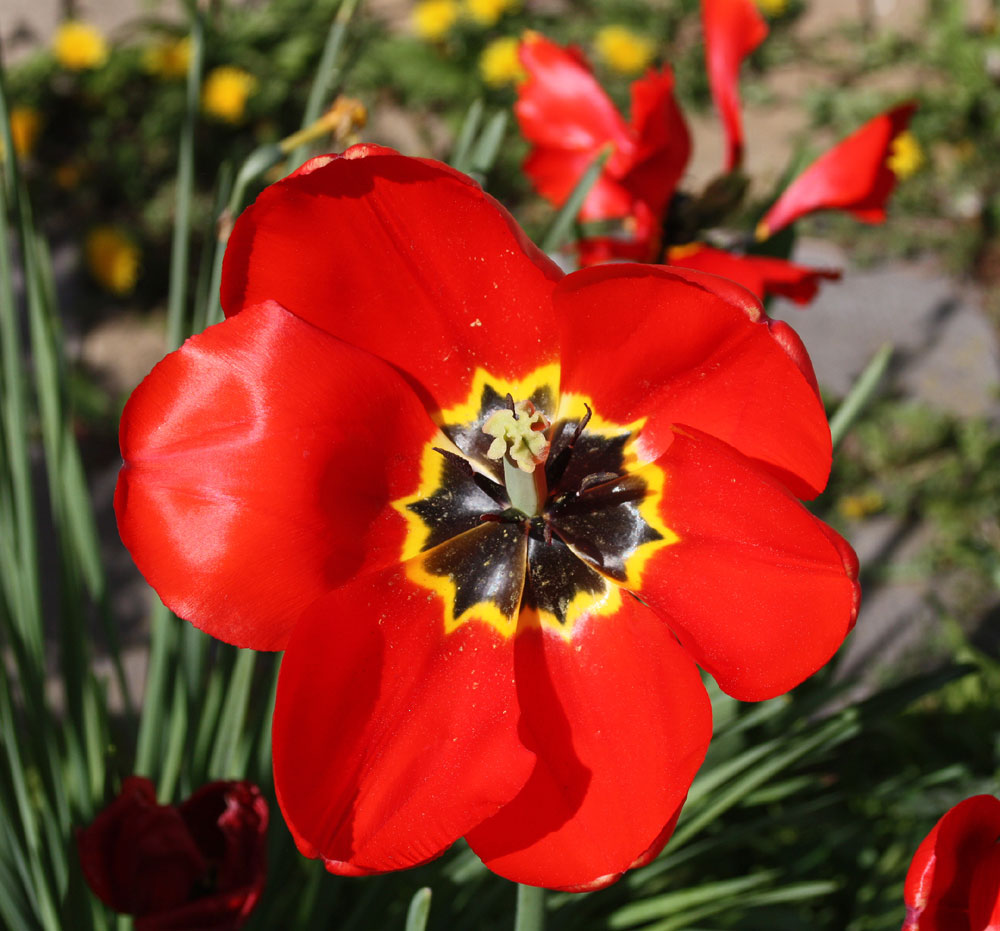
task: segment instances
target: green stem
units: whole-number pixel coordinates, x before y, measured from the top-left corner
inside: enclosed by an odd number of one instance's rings
[[[545,892],[543,888],[519,884],[517,888],[517,902],[514,931],[543,931],[545,922]]]

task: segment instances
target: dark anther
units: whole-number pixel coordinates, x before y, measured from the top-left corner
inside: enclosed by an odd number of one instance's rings
[[[561,447],[555,455],[551,455],[546,463],[546,479],[549,488],[555,488],[564,475],[572,455],[574,446],[581,436],[592,416],[592,409],[585,403],[586,414],[576,426],[567,444]]]
[[[470,463],[465,457],[450,451],[436,447],[431,448],[443,456],[445,460],[460,470],[465,477],[474,477],[474,471]]]
[[[523,513],[511,506],[500,512],[486,512],[480,515],[479,520],[483,522],[518,523],[527,523],[526,519]]]
[[[588,424],[592,416],[592,409],[584,402],[586,413],[577,426],[574,432],[574,434],[568,445],[571,450],[580,437]]]
[[[552,526],[548,514],[544,514],[543,538],[546,545],[551,545],[552,541]]]
[[[614,480],[620,477],[618,473],[606,472],[596,472],[586,476],[581,480],[577,495],[582,494],[588,490]]]
[[[512,413],[514,419],[518,421],[518,416],[515,407],[515,403],[512,397],[511,393],[507,393],[505,399],[508,410]]]
[[[501,514],[493,512],[481,514],[479,518],[480,522],[502,522],[504,519]]]
[[[473,470],[472,478],[477,487],[495,502],[504,507],[509,507],[509,500],[504,487],[481,473],[477,472]]]

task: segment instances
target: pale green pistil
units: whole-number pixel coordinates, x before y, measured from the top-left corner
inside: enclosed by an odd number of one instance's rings
[[[518,401],[509,407],[495,411],[483,425],[483,432],[494,438],[487,454],[489,458],[503,461],[504,479],[511,505],[530,517],[541,514],[547,493],[544,470],[535,467],[544,463],[548,452],[549,442],[545,434],[550,424],[530,401]]]

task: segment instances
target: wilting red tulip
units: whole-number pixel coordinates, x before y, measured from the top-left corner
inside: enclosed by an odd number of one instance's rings
[[[937,823],[917,849],[907,874],[904,893],[907,914],[901,931],[997,931],[1000,927],[1000,800],[987,794],[967,799],[950,809]]]
[[[265,882],[265,837],[268,819],[267,804],[256,787],[246,782],[213,782],[202,787],[178,807],[158,805],[153,784],[143,777],[126,778],[119,796],[87,827],[77,832],[77,846],[84,875],[93,892],[113,910],[135,916],[136,931],[224,931],[241,927],[258,900]]]
[[[784,191],[759,224],[757,234],[762,240],[806,214],[817,210],[832,209],[845,210],[864,222],[875,223],[885,221],[886,204],[898,178],[888,165],[895,139],[906,130],[916,107],[912,102],[898,106],[874,118],[822,155],[801,173]]]
[[[555,205],[563,204],[588,167],[606,147],[612,152],[583,206],[580,219],[593,220],[633,216],[639,203],[659,218],[670,199],[690,155],[690,136],[673,94],[673,76],[669,69],[652,71],[632,84],[631,122],[626,123],[578,53],[563,49],[537,33],[529,33],[520,45],[520,57],[528,78],[519,85],[515,112],[525,138],[534,145],[523,166],[538,191]]]
[[[725,130],[727,141],[727,155],[726,170],[731,171],[741,164],[743,151],[743,139],[739,92],[739,71],[744,59],[758,47],[768,34],[768,27],[754,0],[702,0],[702,17],[708,75],[711,92]]]
[[[773,256],[749,254],[736,254],[695,242],[694,244],[668,249],[664,263],[674,266],[694,269],[722,276],[743,285],[760,299],[770,295],[782,296],[803,305],[808,303],[815,297],[820,279],[838,280],[841,275],[840,270],[807,267]]]
[[[710,708],[696,662],[732,696],[755,701],[786,692],[828,661],[853,624],[859,596],[855,555],[841,538],[799,504],[825,486],[832,456],[829,431],[804,349],[790,327],[768,320],[746,290],[714,276],[649,266],[609,265],[564,275],[477,184],[444,165],[358,145],[340,156],[321,156],[266,190],[236,223],[223,267],[222,302],[228,317],[164,359],[129,399],[121,425],[124,466],[115,497],[119,528],[138,565],[169,606],[218,638],[261,649],[285,649],[274,717],[274,771],[280,805],[300,849],[342,875],[374,873],[427,863],[463,835],[490,869],[519,882],[573,890],[602,887],[664,845],[711,736]]]

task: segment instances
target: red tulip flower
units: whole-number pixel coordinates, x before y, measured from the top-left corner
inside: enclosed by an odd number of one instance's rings
[[[906,915],[902,931],[997,931],[1000,927],[1000,800],[986,794],[967,799],[950,809],[937,823],[917,849],[907,875],[904,892]]]
[[[830,435],[805,351],[790,327],[768,320],[745,290],[709,275],[647,266],[609,265],[564,275],[477,184],[446,166],[359,145],[340,156],[319,157],[265,191],[235,224],[223,267],[222,304],[228,317],[164,359],[130,398],[121,425],[124,464],[115,499],[121,534],[141,569],[170,608],[219,638],[258,649],[284,649],[272,732],[278,800],[300,850],[340,874],[359,875],[425,864],[463,836],[491,870],[518,882],[571,890],[599,888],[656,854],[666,841],[710,739],[710,707],[697,664],[738,699],[759,700],[782,694],[825,664],[853,625],[858,602],[857,561],[847,544],[798,502],[822,489],[831,463]]]
[[[580,56],[535,33],[528,33],[518,50],[528,78],[519,85],[515,112],[524,135],[534,145],[523,166],[539,193],[555,205],[564,203],[589,166],[606,148],[611,154],[579,214],[584,221],[632,216],[644,208],[659,219],[670,199],[690,156],[690,138],[686,124],[673,95],[673,76],[669,69],[651,71],[632,84],[631,122],[626,123]]]
[[[77,846],[85,879],[96,895],[115,911],[135,915],[135,931],[227,931],[241,927],[259,899],[265,880],[265,848],[268,808],[258,789],[248,782],[215,782],[205,785],[177,807],[157,805],[154,784],[142,777],[127,778],[118,797],[77,835]]]
[[[702,0],[702,18],[709,83],[713,99],[722,121],[727,141],[726,171],[732,171],[741,165],[743,152],[743,139],[739,92],[739,73],[743,60],[760,45],[768,34],[768,27],[754,0]]]
[[[806,214],[817,210],[834,209],[845,210],[863,222],[876,223],[885,221],[887,201],[895,186],[897,177],[889,165],[895,140],[906,130],[916,108],[914,102],[897,106],[874,118],[822,155],[801,173],[784,191],[759,224],[758,238],[766,238]]]

